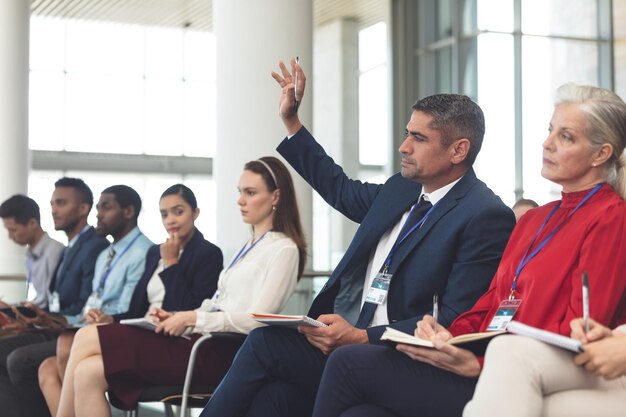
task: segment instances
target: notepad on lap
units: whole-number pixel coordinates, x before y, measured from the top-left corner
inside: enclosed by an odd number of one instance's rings
[[[296,328],[299,326],[326,327],[326,324],[304,315],[288,315],[270,314],[252,313],[252,317],[259,322],[270,325],[274,325],[292,328]]]
[[[126,319],[120,320],[120,324],[123,324],[132,326],[137,327],[148,330],[153,331],[157,328],[157,324],[145,318],[137,318],[133,319]],[[179,336],[186,339],[190,339],[190,337],[186,335]]]
[[[507,332],[528,337],[568,350],[579,353],[584,351],[584,348],[582,344],[579,340],[574,339],[555,333],[524,324],[513,320],[507,325]]]
[[[397,330],[389,327],[387,327],[380,340],[385,340],[397,343],[402,343],[416,346],[432,348],[434,347],[432,341],[420,338]],[[471,333],[458,336],[452,338],[447,341],[448,344],[464,347],[466,347],[462,345],[466,345],[481,341],[487,341],[496,336],[504,333],[504,331],[490,331],[492,332]]]

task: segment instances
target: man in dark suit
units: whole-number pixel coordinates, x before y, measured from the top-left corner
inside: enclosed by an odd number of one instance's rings
[[[51,200],[52,214],[56,230],[62,230],[66,233],[69,243],[65,249],[52,281],[48,301],[48,308],[51,313],[56,313],[69,317],[80,313],[90,293],[96,258],[109,244],[107,240],[97,235],[95,229],[86,223],[93,204],[93,194],[87,185],[80,179],[64,177],[57,181]],[[7,416],[24,416],[33,417],[50,415],[40,391],[37,381],[37,369],[42,360],[55,354],[56,346],[56,335],[49,332],[30,332],[0,339],[0,401]],[[31,321],[49,320],[50,316],[40,311],[39,316]],[[28,324],[29,320],[16,323],[17,326]]]
[[[430,96],[415,103],[406,131],[406,138],[399,149],[402,155],[402,170],[381,186],[350,180],[299,122],[292,73],[297,72],[299,97],[304,90],[305,78],[301,68],[292,59],[291,72],[280,62],[282,74],[272,74],[282,88],[280,114],[289,136],[278,146],[278,151],[329,204],[360,226],[345,254],[310,309],[309,315],[328,325],[322,328],[300,327],[298,332],[286,328],[268,327],[253,330],[241,348],[231,368],[201,416],[310,416],[318,385],[328,354],[339,347],[351,344],[377,343],[386,325],[411,333],[416,323],[424,314],[431,313],[433,294],[439,294],[441,323],[448,326],[458,314],[469,309],[488,287],[515,222],[513,214],[474,174],[472,165],[480,149],[484,133],[484,119],[481,109],[466,96],[447,94]]]

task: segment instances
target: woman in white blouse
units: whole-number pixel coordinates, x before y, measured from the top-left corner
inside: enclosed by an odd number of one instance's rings
[[[305,243],[298,211],[292,179],[285,165],[273,156],[246,163],[238,185],[240,197],[237,202],[244,222],[251,225],[253,235],[220,274],[217,291],[213,297],[204,301],[198,310],[173,313],[158,309],[153,309],[153,317],[158,326],[155,332],[117,324],[102,326],[89,326],[79,331],[73,345],[66,371],[57,416],[110,416],[110,409],[104,394],[108,390],[111,402],[121,409],[134,409],[144,387],[150,385],[174,385],[183,383],[186,369],[186,364],[192,345],[202,332],[228,331],[246,334],[259,324],[249,317],[251,312],[277,313],[282,309],[295,288],[304,266],[306,254]],[[218,339],[210,339],[200,350],[196,363],[194,383],[211,385],[219,382],[228,369],[241,341]],[[192,334],[190,340],[177,336],[184,334]]]

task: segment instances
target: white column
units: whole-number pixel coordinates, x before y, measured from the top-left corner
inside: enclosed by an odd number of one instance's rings
[[[217,57],[217,148],[214,163],[214,177],[216,182],[217,210],[217,242],[224,252],[225,258],[229,259],[249,236],[249,228],[243,224],[236,202],[237,197],[236,188],[245,162],[269,155],[278,156],[275,148],[285,136],[286,132],[278,116],[278,101],[280,89],[269,73],[277,68],[278,60],[287,61],[290,57],[299,56],[302,67],[310,78],[312,66],[312,0],[213,0],[213,10]],[[307,238],[311,241],[311,188],[295,174],[297,197]],[[310,128],[311,114],[311,84],[309,84],[299,111],[301,119],[306,126]]]
[[[340,19],[328,23],[321,27],[315,29],[313,84],[313,95],[314,107],[313,127],[318,140],[337,163],[341,165],[348,176],[357,179],[359,168],[358,125],[358,26],[357,21]],[[316,238],[317,253],[327,253],[330,244],[330,259],[325,263],[320,261],[317,265],[324,265],[323,269],[333,269],[342,257],[357,229],[357,225],[324,203],[324,213],[315,213],[316,219],[322,220],[327,219],[326,229],[328,233],[327,237]]]
[[[0,75],[0,141],[2,148],[0,155],[0,202],[16,193],[26,193],[29,167],[28,148],[28,90],[29,68],[29,36],[30,0],[1,0],[0,5]],[[3,228],[0,232],[0,295],[12,302],[24,297],[22,282],[16,283],[2,279],[19,275],[23,276],[25,271],[24,262],[24,250],[9,240]]]

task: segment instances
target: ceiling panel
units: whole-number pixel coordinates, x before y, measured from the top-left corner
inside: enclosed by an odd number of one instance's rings
[[[52,16],[90,20],[109,21],[155,26],[182,27],[190,27],[197,30],[208,31],[212,30],[212,0],[31,0],[31,10],[34,15]],[[357,21],[360,27],[364,27],[385,19],[388,0],[314,0],[314,25],[318,26],[339,18],[349,18]]]

